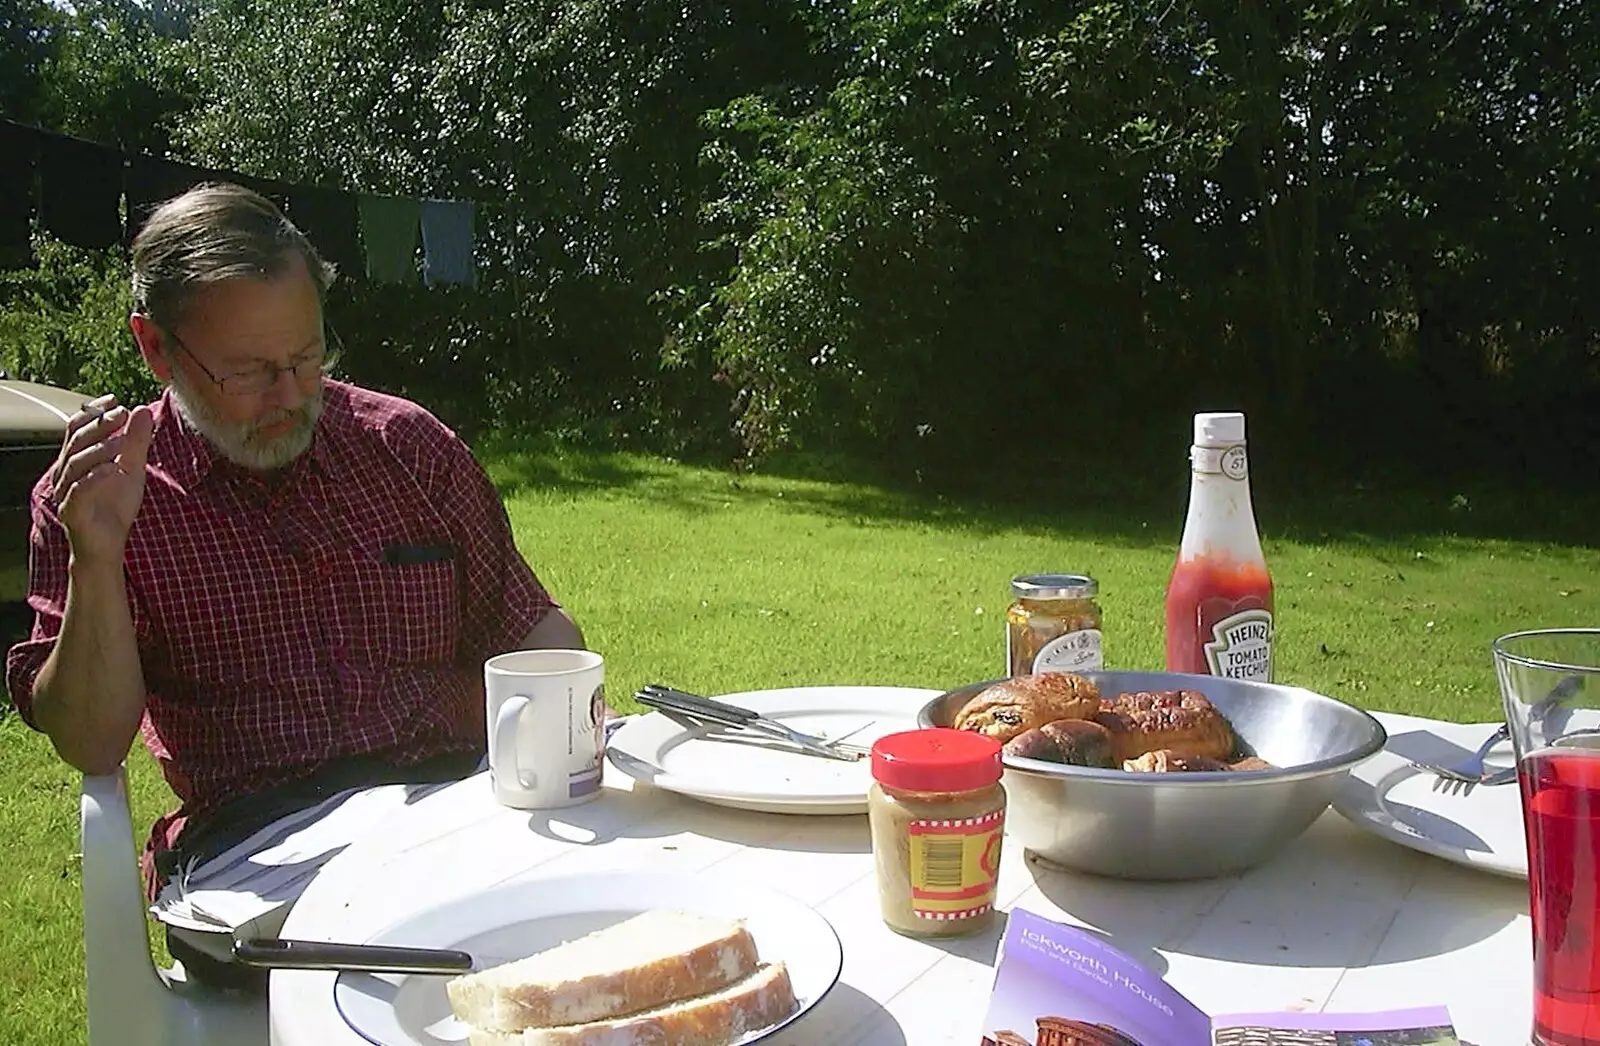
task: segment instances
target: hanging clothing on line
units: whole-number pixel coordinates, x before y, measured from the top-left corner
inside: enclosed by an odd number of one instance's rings
[[[0,120],[0,268],[30,266],[32,259],[30,222],[35,198],[34,183],[40,136],[36,129]]]
[[[39,166],[40,180],[40,221],[43,228],[64,242],[89,249],[104,249],[120,242],[123,231],[120,209],[123,184],[123,159],[120,151],[93,143],[54,134],[45,134],[41,142]]]
[[[130,246],[153,210],[161,204],[204,182],[219,180],[222,176],[216,172],[143,154],[133,154],[128,157],[125,175],[126,215],[125,243]]]
[[[357,194],[202,167],[142,153],[134,153],[0,119],[0,267],[31,264],[32,219],[60,241],[89,249],[130,247],[152,212],[162,204],[203,183],[228,182],[250,188],[278,205],[312,242],[322,256],[347,275],[362,271],[374,282],[409,286],[418,283],[420,247],[422,275],[427,285],[476,285],[476,206],[475,202]]]
[[[334,263],[341,273],[348,275],[362,270],[362,257],[359,234],[359,217],[355,197],[342,191],[299,185],[289,187],[288,214],[296,225],[310,240],[324,259]]]
[[[375,282],[394,284],[414,284],[417,277],[416,255],[419,237],[420,210],[419,201],[414,198],[362,195],[360,199],[361,230],[365,246],[367,275]]]
[[[421,226],[424,251],[424,279],[429,287],[443,283],[476,286],[474,255],[474,205],[470,202],[426,199],[420,202]]]
[[[268,199],[287,214],[289,208],[289,200],[293,187],[287,183],[270,179],[229,172],[219,173],[219,180],[230,182],[249,189]]]

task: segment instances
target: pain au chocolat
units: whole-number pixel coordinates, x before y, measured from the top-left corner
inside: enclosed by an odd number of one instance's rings
[[[1120,763],[1136,760],[1149,753],[1165,750],[1179,756],[1202,759],[1226,761],[1233,755],[1237,744],[1231,725],[1202,693],[1192,690],[1128,692],[1104,701],[1093,718],[1110,732],[1114,748],[1113,758]]]
[[[1100,693],[1093,682],[1076,674],[1061,672],[1046,672],[1018,676],[993,684],[977,694],[957,712],[951,725],[957,729],[979,732],[1005,743],[1027,731],[1060,720],[1091,720],[1101,707]]]
[[[1051,722],[1028,730],[1004,744],[1004,751],[1010,755],[1086,767],[1112,768],[1117,765],[1113,760],[1114,743],[1110,732],[1101,724],[1088,720],[1069,719]]]

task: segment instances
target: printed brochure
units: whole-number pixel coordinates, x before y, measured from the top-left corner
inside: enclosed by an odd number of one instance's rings
[[[1091,933],[1017,908],[1009,915],[980,1046],[1459,1046],[1449,1014],[1442,1006],[1372,1013],[1268,1013],[1209,1016],[1146,967]]]

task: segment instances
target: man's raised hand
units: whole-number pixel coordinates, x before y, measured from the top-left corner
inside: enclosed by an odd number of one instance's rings
[[[51,493],[76,558],[120,563],[131,527],[141,505],[145,484],[145,464],[153,433],[153,420],[148,406],[140,405],[130,410],[116,403],[114,396],[104,396],[88,402],[70,419],[60,454],[51,472]]]

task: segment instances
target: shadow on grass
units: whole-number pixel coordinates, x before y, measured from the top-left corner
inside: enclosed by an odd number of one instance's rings
[[[577,493],[605,489],[626,489],[657,474],[642,464],[643,459],[619,454],[565,448],[536,438],[518,438],[500,434],[489,434],[475,441],[475,451],[488,469],[503,497],[511,497],[531,489]]]
[[[732,501],[757,500],[867,525],[927,524],[970,529],[976,536],[1014,530],[1064,534],[1132,548],[1174,547],[1181,533],[1188,495],[1188,464],[1182,451],[1155,463],[1092,453],[1064,454],[1050,468],[1029,470],[999,462],[959,474],[906,473],[889,463],[820,455],[789,455],[768,460],[755,472],[739,472],[717,462],[683,462],[720,479],[684,475],[645,456],[563,447],[542,440],[494,435],[478,445],[505,497],[532,489],[548,491],[648,490],[650,498],[688,513],[712,513]],[[1600,548],[1600,484],[1580,485],[1485,474],[1455,479],[1412,473],[1396,463],[1358,473],[1297,467],[1295,462],[1263,461],[1255,464],[1251,481],[1257,519],[1264,537],[1306,543],[1360,546],[1380,560],[1389,554],[1417,567],[1416,552],[1460,541],[1494,540],[1551,543],[1577,548]]]

